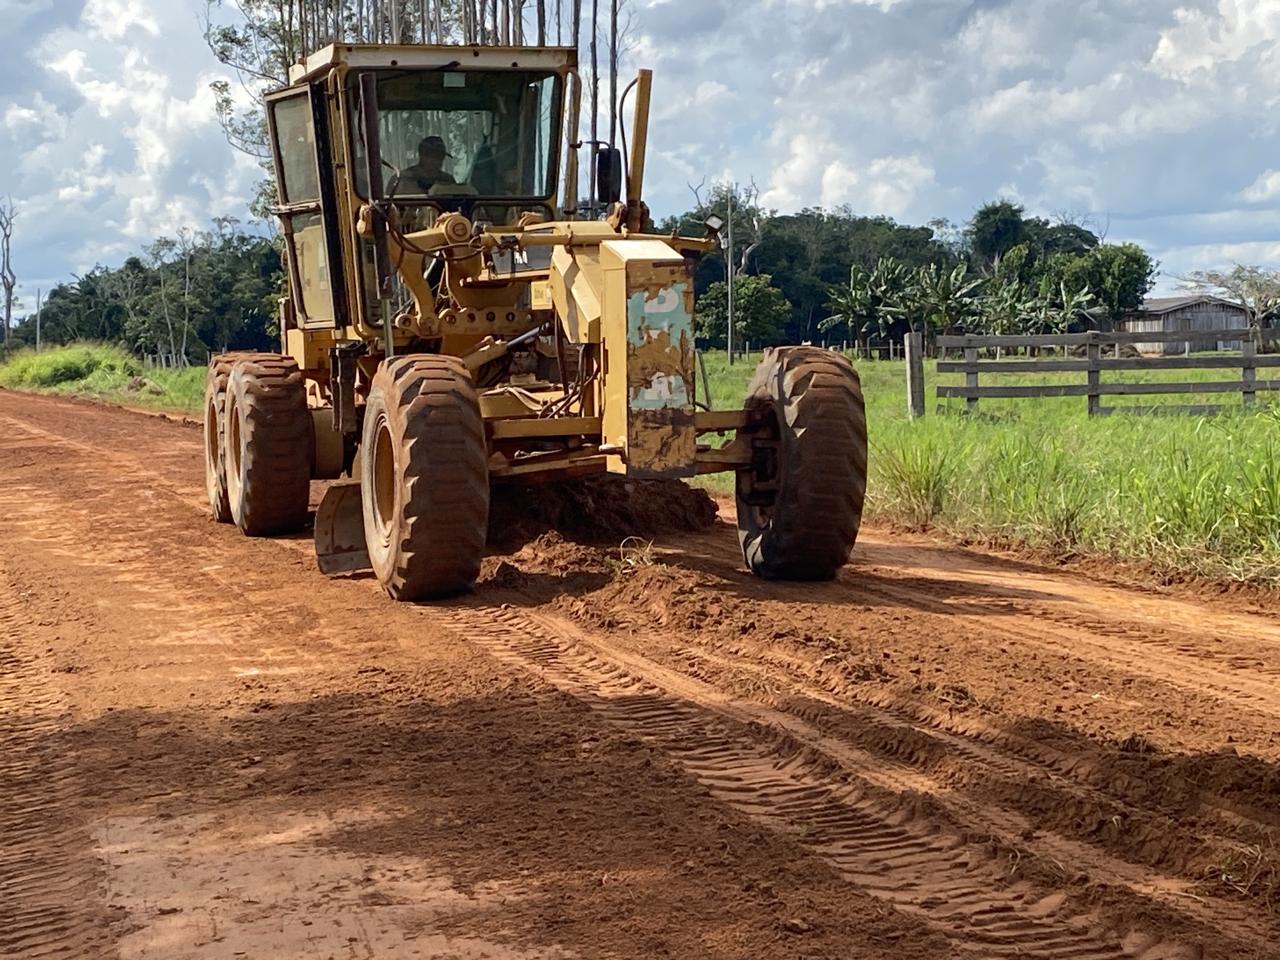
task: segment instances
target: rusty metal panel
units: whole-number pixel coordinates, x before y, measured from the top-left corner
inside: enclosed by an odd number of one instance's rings
[[[693,321],[693,286],[689,268],[683,256],[661,241],[637,240],[603,243],[600,262],[605,276],[602,314],[605,339],[604,440],[623,451],[610,459],[610,470],[635,477],[688,477],[696,474],[695,355]]]
[[[695,416],[691,409],[679,408],[657,409],[633,409],[630,413],[630,433],[627,458],[627,476],[639,479],[687,478],[697,474]]]

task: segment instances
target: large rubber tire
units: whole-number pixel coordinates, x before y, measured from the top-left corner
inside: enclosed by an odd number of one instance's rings
[[[751,571],[762,578],[809,581],[833,579],[848,560],[857,538],[865,500],[868,453],[865,409],[859,377],[846,357],[820,348],[791,347],[774,350],[760,364],[748,390],[747,408],[755,458],[754,467],[737,474],[737,506],[739,535],[745,562]]]
[[[226,391],[224,454],[228,498],[232,519],[246,536],[263,536],[296,531],[305,526],[308,513],[312,453],[311,418],[307,408],[305,382],[294,360],[282,356],[262,354],[236,359],[229,373]]]
[[[366,542],[371,564],[385,591],[396,600],[409,601],[442,597],[472,590],[478,576],[486,542],[490,497],[487,445],[477,393],[466,367],[454,357],[419,355],[395,359],[382,365],[374,375],[366,407],[362,438],[360,475]]]
[[[206,488],[212,518],[219,523],[231,523],[231,511],[227,492],[224,454],[225,436],[225,402],[227,381],[231,367],[237,358],[229,355],[211,356],[206,379],[203,426]]]
[[[231,523],[232,518],[227,489],[224,452],[225,444],[225,428],[226,388],[231,368],[239,360],[260,356],[256,351],[215,355],[210,357],[205,389],[203,422],[206,488],[212,518],[219,523]]]

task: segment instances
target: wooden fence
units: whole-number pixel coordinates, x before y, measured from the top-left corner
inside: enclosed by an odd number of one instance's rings
[[[1120,346],[1161,342],[1186,342],[1187,332],[1093,332],[1078,334],[1024,336],[941,336],[936,340],[939,351],[938,374],[964,374],[964,386],[937,386],[938,399],[964,398],[968,412],[976,412],[980,399],[1012,398],[1087,397],[1089,416],[1108,415],[1117,412],[1159,414],[1211,414],[1228,409],[1225,404],[1206,404],[1103,407],[1102,397],[1239,393],[1245,406],[1253,405],[1259,392],[1280,390],[1280,379],[1258,379],[1258,370],[1280,369],[1280,355],[1259,354],[1259,346],[1280,340],[1280,330],[1196,331],[1196,340],[1213,338],[1242,344],[1240,353],[1187,356],[1120,356]],[[1104,371],[1199,370],[1206,369],[1240,371],[1240,379],[1172,382],[1102,382]],[[1082,372],[1086,382],[1027,385],[980,385],[981,376],[1041,373]],[[1055,356],[1020,359],[987,359],[980,353],[1028,348],[1054,349]],[[963,350],[963,361],[945,360],[948,351]]]

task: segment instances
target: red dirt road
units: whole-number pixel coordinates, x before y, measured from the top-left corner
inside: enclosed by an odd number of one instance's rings
[[[434,607],[393,605],[368,577],[328,581],[316,571],[308,538],[251,541],[206,520],[198,429],[86,404],[0,392],[0,958],[746,958],[821,957],[878,960],[995,957],[1173,960],[1280,957],[1280,620],[1221,601],[1199,604],[869,531],[835,584],[765,584],[743,573],[732,527],[659,537],[621,563],[616,544],[581,544],[552,533],[494,551],[475,596]]]

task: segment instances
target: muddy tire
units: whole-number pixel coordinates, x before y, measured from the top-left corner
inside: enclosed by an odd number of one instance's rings
[[[244,535],[259,536],[292,532],[305,527],[308,511],[312,453],[311,418],[307,408],[305,382],[295,362],[291,358],[264,354],[236,358],[227,377],[223,452],[228,501],[232,518]]]
[[[759,366],[748,391],[747,406],[753,451],[753,466],[737,474],[737,506],[739,535],[745,562],[751,571],[762,578],[810,581],[833,579],[848,559],[858,536],[865,498],[867,466],[867,436],[865,410],[859,378],[849,361],[841,355],[814,347],[788,347],[771,352]]]
[[[232,517],[227,490],[224,453],[225,441],[225,427],[226,387],[231,368],[239,360],[254,357],[260,354],[246,352],[215,355],[210,358],[206,381],[203,423],[206,489],[212,518],[218,523],[231,523]]]
[[[409,601],[442,597],[471,590],[479,574],[487,533],[490,496],[487,447],[478,397],[470,375],[457,358],[431,355],[399,358],[380,366],[373,380],[365,412],[360,461],[360,475],[366,543],[371,564],[384,590],[396,600]]]
[[[219,523],[231,523],[231,511],[227,492],[223,450],[225,441],[225,405],[226,387],[230,369],[236,358],[225,355],[211,357],[206,379],[203,426],[206,488],[212,518]]]

